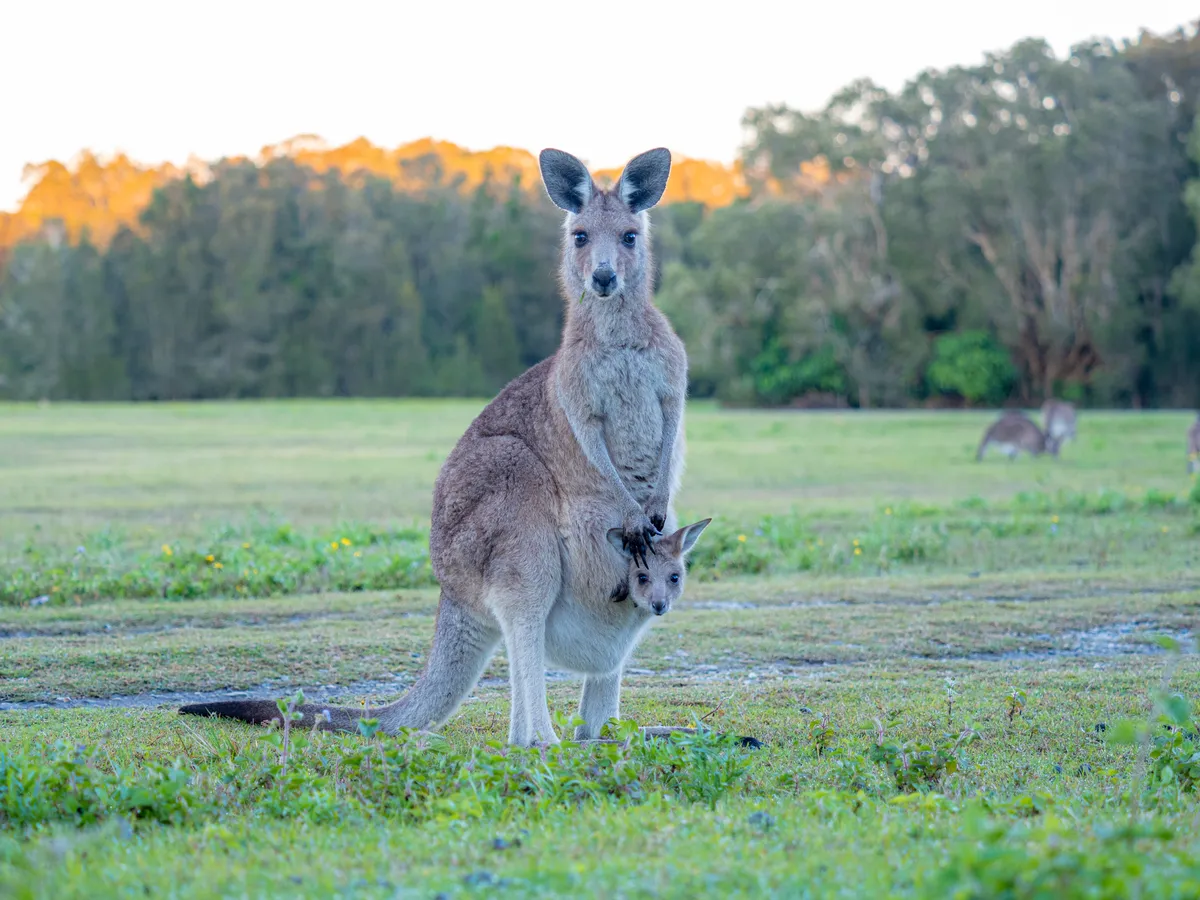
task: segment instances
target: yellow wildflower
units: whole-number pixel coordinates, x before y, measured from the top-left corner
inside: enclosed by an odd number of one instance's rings
[[[167,556],[172,556],[173,552],[170,546],[166,544],[162,544],[162,553]]]
[[[856,547],[854,551],[854,556],[858,556],[862,554],[862,550],[860,547]]]
[[[209,563],[213,563],[215,558],[214,559],[214,555],[210,554],[205,557],[205,561]]]
[[[353,555],[357,558],[362,556],[362,552],[360,551],[355,551]]]
[[[853,542],[853,546],[858,547],[859,545],[859,540],[855,539],[854,538]]]
[[[1052,523],[1057,524],[1059,521],[1059,516],[1055,515],[1051,517],[1051,519]]]
[[[1168,533],[1169,529],[1168,526],[1162,526],[1161,530],[1163,534]]]
[[[347,538],[343,537],[341,540],[341,544],[348,547],[352,545],[352,542]]]
[[[738,537],[738,541],[741,542],[745,542],[747,537],[743,534],[739,534]]]
[[[220,562],[214,562],[212,566],[216,569],[222,569],[224,565]]]
[[[335,551],[339,549],[340,545],[337,541],[333,541],[335,542],[331,542],[331,549]]]
[[[889,507],[885,509],[885,515],[889,516],[892,515],[892,509]]]
[[[249,542],[245,542],[241,545],[243,549],[248,549],[250,548],[250,544]]]

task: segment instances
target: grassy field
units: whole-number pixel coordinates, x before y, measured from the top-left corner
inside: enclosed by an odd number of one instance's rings
[[[1200,667],[1191,649],[1200,619],[1200,493],[1185,473],[1186,414],[1086,413],[1061,459],[973,460],[988,413],[767,413],[690,407],[683,514],[717,517],[696,548],[687,596],[640,645],[626,679],[622,716],[642,724],[692,724],[762,738],[762,750],[744,750],[710,734],[685,743],[507,751],[507,666],[503,651],[439,738],[289,734],[176,716],[181,700],[231,693],[377,704],[398,695],[422,667],[437,601],[426,549],[429,495],[439,464],[479,406],[476,402],[325,402],[0,408],[0,897],[433,896],[1200,897],[1200,750],[1195,739]],[[566,726],[578,699],[579,679],[551,672],[551,708]]]

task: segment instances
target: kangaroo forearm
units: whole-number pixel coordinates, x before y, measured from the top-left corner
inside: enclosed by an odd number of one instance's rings
[[[631,508],[641,508],[622,480],[612,460],[604,439],[602,421],[595,419],[591,419],[577,427],[572,424],[576,437],[587,458]]]
[[[568,404],[563,403],[562,408],[569,426],[585,457],[625,502],[630,508],[640,508],[621,479],[613,463],[604,439],[603,420],[593,416],[585,416],[574,413]]]
[[[662,402],[663,425],[660,457],[655,484],[656,490],[664,494],[670,490],[669,480],[674,454],[674,450],[682,415],[682,404],[676,398],[670,398]]]

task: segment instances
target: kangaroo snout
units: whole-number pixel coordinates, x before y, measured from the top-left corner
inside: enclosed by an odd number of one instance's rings
[[[601,263],[594,272],[592,278],[593,284],[597,292],[601,296],[607,296],[615,287],[617,276],[615,270],[607,263]]]

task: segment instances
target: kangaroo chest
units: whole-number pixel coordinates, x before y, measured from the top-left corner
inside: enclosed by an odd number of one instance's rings
[[[669,388],[666,384],[665,367],[659,354],[643,350],[621,350],[606,356],[593,374],[594,396],[604,423],[605,442],[612,460],[621,478],[636,500],[644,503],[653,491],[663,445],[663,422],[662,398]]]

